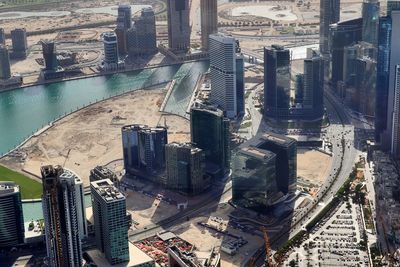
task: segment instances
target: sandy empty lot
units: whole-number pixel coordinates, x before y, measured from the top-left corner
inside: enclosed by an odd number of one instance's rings
[[[89,186],[89,174],[91,169],[98,165],[104,165],[116,159],[122,158],[121,129],[123,125],[136,123],[154,126],[159,124],[168,126],[169,142],[178,141],[189,141],[190,126],[188,120],[172,115],[164,115],[157,110],[165,94],[163,87],[150,90],[143,90],[134,92],[93,105],[66,117],[58,122],[51,128],[37,137],[33,138],[20,149],[28,155],[24,163],[19,163],[8,157],[2,159],[2,163],[16,169],[25,170],[36,175],[40,175],[40,166],[48,164],[60,164],[74,171],[83,178],[85,186]],[[117,115],[122,119],[116,120]]]
[[[303,179],[315,184],[322,184],[325,180],[330,171],[332,158],[330,156],[316,150],[298,149],[297,160],[297,175]]]

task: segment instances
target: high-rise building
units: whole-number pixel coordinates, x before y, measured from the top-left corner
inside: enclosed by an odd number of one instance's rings
[[[4,46],[6,39],[5,32],[3,28],[0,28],[0,44],[3,44]]]
[[[117,67],[119,59],[118,48],[117,35],[113,32],[107,32],[103,34],[104,54],[104,63],[108,65]]]
[[[376,48],[378,41],[378,28],[379,20],[380,4],[378,0],[364,0],[362,6],[362,17],[363,21],[362,34],[362,39],[365,43],[366,42],[373,44]]]
[[[237,112],[240,116],[245,114],[245,79],[244,72],[245,74],[244,63],[244,59],[243,55],[237,55],[236,60],[236,92],[237,108]]]
[[[385,150],[390,151],[393,143],[393,117],[395,112],[394,109],[395,87],[396,83],[396,66],[400,64],[400,50],[398,46],[398,40],[400,40],[400,11],[396,10],[392,10],[391,14],[391,18],[392,28],[390,38],[391,38],[390,45],[389,73],[388,92],[387,118],[387,122],[385,135],[382,139],[382,148]]]
[[[230,169],[230,142],[229,119],[225,118],[222,111],[216,108],[209,106],[205,106],[201,107],[195,107],[191,109],[190,124],[191,122],[191,142],[197,147],[204,151],[206,162],[206,172],[215,178],[216,177],[224,175]]]
[[[156,30],[154,10],[150,7],[142,9],[140,16],[134,18],[135,23],[131,28],[127,30],[127,47],[129,57],[134,57],[140,55],[145,55],[157,53]]]
[[[0,45],[0,79],[7,79],[11,78],[11,74],[10,59],[8,50],[6,46],[4,45]]]
[[[156,174],[164,170],[165,170],[165,146],[168,142],[167,133],[167,128],[158,126],[152,128],[145,125],[139,125],[130,125],[122,127],[122,140],[123,148],[124,166],[127,173],[138,175],[137,171],[149,174]],[[160,182],[155,180],[154,180],[154,182]]]
[[[15,58],[26,58],[28,49],[27,38],[26,29],[24,28],[21,28],[17,29],[11,30],[12,50],[12,57]]]
[[[400,10],[400,1],[398,0],[387,0],[387,16],[391,16],[392,11],[396,10]]]
[[[316,51],[309,48],[307,57],[304,61],[304,77],[303,84],[302,105],[304,110],[309,110],[308,114],[304,115],[310,119],[322,118],[324,113],[324,102],[323,100],[324,88],[323,84],[324,80],[323,57]]]
[[[116,174],[106,166],[96,166],[95,168],[90,171],[90,175],[89,177],[91,182],[101,180],[108,179],[112,181],[114,183],[118,182],[118,179]]]
[[[203,192],[206,188],[210,186],[210,179],[205,174],[205,160],[203,151],[192,144],[188,143],[174,143],[176,142],[166,145],[166,168],[167,172],[166,187],[173,190],[177,190],[186,194],[197,194]]]
[[[378,42],[377,72],[376,92],[375,111],[375,140],[381,143],[381,135],[386,131],[387,127],[388,96],[389,84],[389,68],[390,60],[391,40],[392,22],[390,17],[383,17],[379,19]],[[388,145],[386,145],[387,150]]]
[[[372,117],[374,116],[375,108],[375,102],[376,92],[375,94],[376,86],[376,61],[370,57],[364,56],[363,57],[357,58],[355,70],[356,70],[356,81],[357,97],[358,101],[356,109],[357,110],[367,116]]]
[[[244,145],[247,147],[254,147],[272,152],[276,155],[276,179],[277,186],[280,191],[285,194],[289,193],[293,193],[296,191],[297,183],[297,142],[293,139],[286,136],[269,132],[267,133],[262,133],[257,135],[248,141]]]
[[[13,182],[5,182],[1,181],[0,184],[0,249],[10,248],[24,243],[24,226],[23,213],[20,190],[18,185]]]
[[[211,84],[210,103],[221,109],[228,118],[234,118],[238,115],[237,109],[236,62],[236,41],[233,37],[223,34],[212,34],[210,37],[210,62]]]
[[[393,116],[393,125],[392,134],[391,153],[395,159],[399,159],[400,157],[400,65],[396,65],[395,68],[395,81],[394,96],[393,103],[394,101]]]
[[[124,29],[128,29],[132,27],[132,15],[131,6],[129,5],[120,5],[119,4],[118,9],[117,26]]]
[[[209,48],[209,35],[217,33],[218,29],[218,21],[217,4],[217,0],[202,0],[200,4],[201,20],[201,34],[202,46],[203,50],[208,50]]]
[[[190,35],[191,33],[189,17],[190,9],[189,4],[189,0],[167,0],[168,24],[168,31],[169,49],[175,52],[187,52],[190,47]]]
[[[70,171],[59,166],[43,166],[41,169],[43,188],[43,195],[42,199],[46,238],[47,255],[47,259],[50,266],[82,266],[82,252],[81,239],[85,236],[87,231],[82,180],[77,175]]]
[[[340,0],[321,0],[320,3],[320,51],[324,56],[329,53],[329,28],[331,24],[337,23],[340,19]]]
[[[269,151],[255,147],[249,146],[245,143],[240,146],[238,151],[233,154],[232,161],[232,199],[233,203],[242,207],[253,209],[259,212],[265,212],[267,207],[272,205],[279,192],[276,181],[276,155]]]
[[[45,70],[54,70],[58,68],[58,64],[56,52],[56,47],[54,42],[50,41],[42,41],[41,44],[42,44],[42,48],[43,56],[44,60]]]
[[[99,250],[103,252],[109,264],[113,265],[129,261],[128,226],[126,215],[126,198],[113,184],[111,180],[107,179],[91,182],[92,205],[95,230],[95,235],[96,245]]]
[[[114,31],[116,36],[118,51],[117,49],[118,55],[118,56],[122,58],[126,55],[127,51],[127,31],[130,29],[121,28],[117,26],[115,30]]]
[[[301,74],[296,74],[295,79],[295,103],[298,104],[302,105],[304,92],[304,74],[300,73]]]
[[[330,68],[331,72],[331,80],[333,88],[337,88],[337,84],[339,81],[343,81],[343,68],[344,48],[347,46],[353,45],[361,41],[362,37],[362,25],[363,21],[362,18],[355,19],[344,21],[339,22],[330,26],[330,38],[331,64]]]
[[[264,48],[264,114],[268,117],[278,119],[283,119],[288,118],[290,105],[290,93],[291,73],[290,68],[291,64],[290,59],[290,51],[282,46],[274,45],[273,46]]]

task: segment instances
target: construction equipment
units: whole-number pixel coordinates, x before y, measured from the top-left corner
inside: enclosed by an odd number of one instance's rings
[[[71,149],[69,149],[66,156],[62,166],[64,168],[65,165],[67,160],[68,160],[70,152],[71,152]]]
[[[263,226],[262,225],[261,230],[263,233],[265,245],[265,247],[266,261],[265,266],[270,267],[277,267],[282,266],[282,264],[284,259],[285,258],[281,256],[276,259],[275,263],[272,255],[271,252],[270,242],[267,230],[267,228]]]

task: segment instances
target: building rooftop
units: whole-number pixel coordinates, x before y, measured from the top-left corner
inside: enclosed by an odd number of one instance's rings
[[[102,179],[104,180],[100,180],[92,182],[91,183],[91,187],[107,202],[111,202],[116,201],[125,200],[125,196],[115,187],[110,179]]]
[[[184,148],[191,149],[191,152],[192,154],[197,153],[202,151],[203,150],[195,146],[195,144],[189,142],[187,143],[183,143],[173,142],[166,145],[172,147]]]
[[[0,196],[4,196],[9,194],[19,192],[19,186],[14,182],[4,181],[0,181]]]
[[[214,106],[210,105],[205,105],[201,104],[201,105],[194,107],[191,108],[192,111],[201,111],[216,115],[217,116],[223,117],[223,111]]]
[[[251,147],[256,147],[258,148],[262,146],[262,144],[269,142],[285,147],[288,147],[296,143],[296,140],[287,136],[269,132],[266,133],[260,133],[258,134],[254,137],[241,145],[240,148]]]
[[[271,159],[276,157],[276,154],[267,150],[262,149],[254,147],[242,147],[240,151],[241,153],[255,157],[262,159]]]
[[[129,242],[129,258],[130,256],[129,262],[125,262],[120,264],[112,265],[114,267],[141,266],[147,263],[154,262],[154,260],[149,256],[134,245],[133,244]],[[87,253],[96,265],[96,266],[101,267],[109,267],[110,265],[106,259],[104,254],[102,253],[97,249],[93,250],[87,251]]]

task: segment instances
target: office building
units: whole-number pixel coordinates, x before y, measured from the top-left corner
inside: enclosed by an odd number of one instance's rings
[[[12,55],[11,53],[12,58],[18,59],[22,59],[26,58],[27,54],[28,47],[27,40],[27,36],[25,28],[19,28],[21,29],[17,29],[11,30],[12,50]]]
[[[244,59],[243,55],[239,54],[236,57],[236,91],[237,109],[237,113],[239,116],[245,114],[245,79],[244,75],[245,71],[244,66]]]
[[[197,147],[204,151],[206,163],[206,173],[215,178],[223,176],[230,168],[230,142],[229,119],[225,118],[222,111],[212,106],[203,106],[201,107],[195,107],[191,109],[190,121],[191,131],[191,142]]]
[[[174,143],[176,142],[166,145],[166,168],[167,172],[166,187],[170,189],[179,191],[186,194],[194,195],[203,192],[206,188],[210,186],[210,179],[205,174],[205,160],[203,151],[192,144],[188,143]]]
[[[296,74],[295,79],[295,104],[298,105],[302,105],[303,100],[304,84],[304,74]]]
[[[122,58],[127,54],[127,31],[130,29],[126,29],[118,27],[118,24],[117,27],[114,31],[116,36],[117,44],[117,49],[118,55],[121,59]]]
[[[90,171],[90,177],[89,175],[90,181],[90,182],[107,179],[111,180],[114,184],[117,182],[118,182],[117,176],[112,170],[105,166],[96,166],[95,168]]]
[[[6,37],[5,32],[3,28],[0,28],[0,44],[5,45]]]
[[[103,34],[104,55],[104,65],[106,69],[118,69],[119,59],[117,36],[114,32],[107,32]]]
[[[380,4],[378,0],[364,0],[362,4],[362,18],[363,22],[362,31],[362,40],[369,43],[373,44],[376,48],[378,41],[378,28],[379,20]]]
[[[111,180],[106,179],[97,181],[91,182],[92,205],[95,230],[95,238],[97,247],[105,256],[109,264],[113,265],[129,261],[128,226],[126,215],[126,198],[113,184]]]
[[[13,182],[0,181],[0,186],[0,249],[4,249],[11,248],[24,243],[24,229],[23,212],[21,198],[21,194],[19,186]]]
[[[180,52],[185,53],[189,50],[190,46],[190,36],[191,32],[189,16],[190,10],[189,4],[189,0],[167,0],[168,26],[168,35],[169,49],[175,52]]]
[[[304,69],[303,82],[302,99],[301,103],[304,110],[304,118],[315,119],[322,118],[324,113],[324,103],[323,99],[324,89],[323,82],[324,84],[324,79],[323,58],[316,50],[308,49],[308,53],[307,57],[304,61]]]
[[[370,57],[364,56],[357,59],[355,66],[356,71],[355,75],[356,79],[356,83],[357,95],[356,99],[358,100],[354,108],[361,113],[369,117],[374,117],[375,107],[375,99],[376,95],[375,91],[376,85],[376,61]]]
[[[142,55],[148,55],[152,54],[157,53],[158,49],[157,50],[155,17],[153,9],[151,7],[147,7],[142,9],[140,16],[134,18],[134,24],[131,28],[127,30],[127,49],[129,57],[134,57]]]
[[[122,127],[122,140],[124,164],[125,169],[128,174],[137,175],[145,173],[147,178],[156,182],[160,182],[152,176],[165,170],[165,146],[168,142],[167,133],[167,129],[164,127],[149,127],[145,125],[129,125]]]
[[[290,51],[282,46],[274,45],[273,46],[264,48],[264,115],[267,117],[277,119],[286,119],[289,117],[290,99],[290,91],[291,75],[290,68],[291,64],[290,59]]]
[[[82,266],[82,252],[81,239],[85,236],[87,231],[83,190],[83,185],[81,179],[71,171],[64,169],[60,166],[43,166],[41,169],[43,188],[43,194],[42,201],[45,226],[47,254],[47,260],[50,266],[60,267],[71,266]]]
[[[129,5],[119,5],[118,8],[117,24],[120,28],[127,29],[131,28],[132,26],[132,15],[131,6]]]
[[[249,146],[245,143],[240,146],[238,151],[233,154],[232,161],[232,199],[233,203],[244,208],[249,208],[261,212],[265,212],[267,208],[273,204],[274,200],[279,196],[279,192],[276,181],[276,155],[269,151],[255,147]]]
[[[393,101],[394,102],[393,107],[393,126],[392,133],[391,148],[391,152],[392,156],[396,159],[400,159],[400,65],[396,65],[395,68],[394,98]]]
[[[395,113],[394,107],[394,103],[396,82],[396,66],[400,64],[400,50],[398,46],[398,40],[400,40],[400,11],[394,9],[391,13],[391,18],[392,28],[390,38],[390,48],[389,69],[388,92],[387,117],[387,121],[386,130],[384,136],[381,140],[382,149],[393,152],[393,117]]]
[[[392,11],[396,10],[400,10],[400,1],[398,0],[387,0],[387,16],[391,16]]]
[[[3,80],[11,78],[11,74],[10,59],[8,50],[6,46],[4,45],[0,45],[0,79],[4,79]]]
[[[339,81],[343,81],[343,69],[344,47],[357,44],[362,38],[362,25],[363,21],[362,18],[355,19],[344,21],[339,22],[330,26],[330,39],[331,63],[330,67],[331,73],[331,78],[332,86],[336,89]]]
[[[207,51],[209,48],[209,36],[218,32],[218,21],[217,4],[217,0],[202,0],[200,4],[201,22],[201,33],[202,49]]]
[[[320,43],[319,41],[320,47],[320,51],[324,56],[329,53],[329,28],[331,24],[337,23],[340,19],[340,0],[321,0],[320,3]]]
[[[382,134],[386,131],[387,127],[387,115],[388,101],[389,79],[390,49],[391,51],[391,39],[392,23],[390,17],[383,17],[379,19],[378,42],[377,72],[376,90],[375,113],[375,140],[378,142],[384,141],[381,138]],[[388,146],[386,144],[386,149]]]
[[[42,76],[46,79],[51,79],[62,78],[64,75],[64,70],[60,65],[59,67],[59,63],[57,59],[56,46],[54,42],[52,41],[41,41],[42,46],[42,50],[44,62],[44,69],[42,69]]]
[[[218,107],[224,112],[225,116],[232,119],[236,117],[238,113],[237,106],[236,56],[236,41],[233,37],[223,34],[212,34],[210,37],[210,64],[211,82],[210,103]]]

